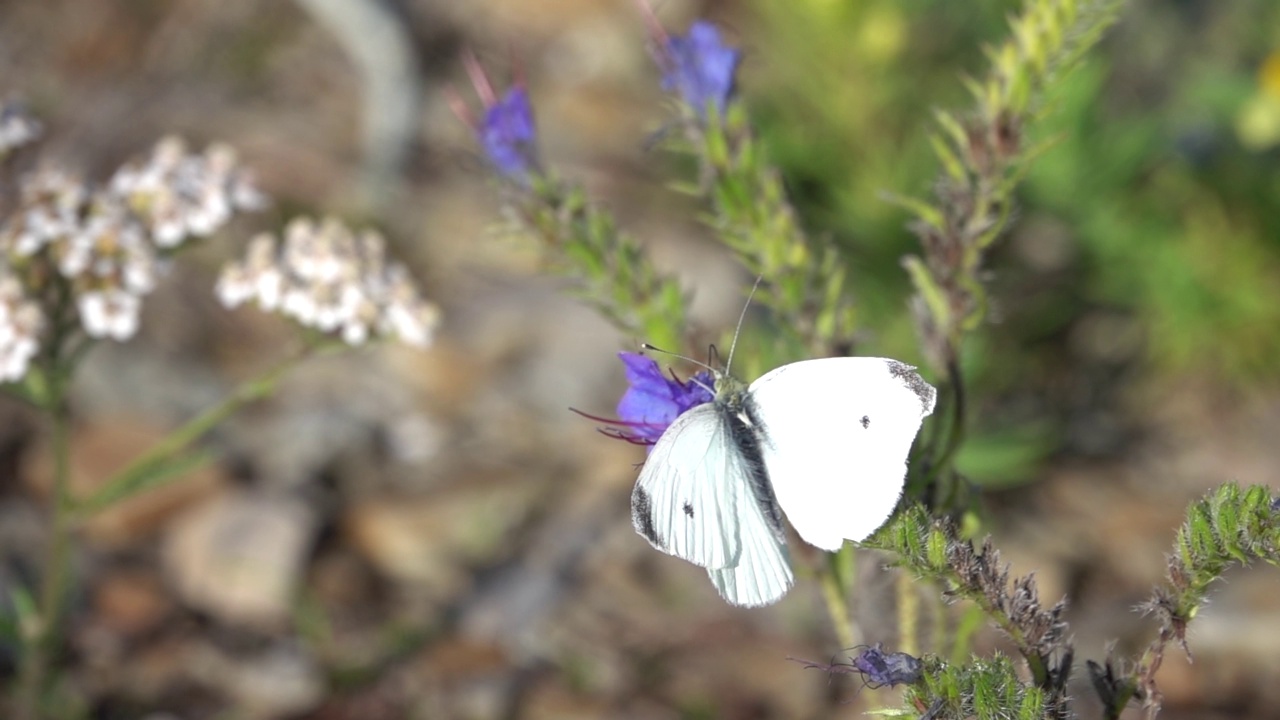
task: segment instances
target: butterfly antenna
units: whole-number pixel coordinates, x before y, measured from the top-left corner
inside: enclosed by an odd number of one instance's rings
[[[763,279],[763,275],[758,275],[745,303],[739,318],[725,365],[726,373],[730,369],[736,348],[736,344],[740,335],[741,329],[745,320],[745,316],[752,300]]]
[[[714,374],[721,372],[705,363],[692,358],[659,348],[646,342],[641,344],[642,350],[648,350],[663,354],[680,359],[698,366],[712,372]]]

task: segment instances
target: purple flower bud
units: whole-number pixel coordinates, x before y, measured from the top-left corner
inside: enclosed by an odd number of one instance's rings
[[[685,36],[668,36],[661,46],[658,60],[663,73],[662,85],[664,90],[678,94],[701,118],[705,119],[708,105],[712,104],[722,113],[734,88],[735,74],[740,58],[740,52],[722,42],[718,29],[707,21],[698,21],[693,24]]]
[[[536,134],[531,107],[526,90],[520,86],[514,86],[495,102],[486,108],[482,124],[476,129],[479,141],[490,161],[501,174],[520,183],[526,183],[529,175],[536,167],[535,144]]]
[[[875,646],[868,648],[852,659],[852,665],[860,673],[868,684],[874,687],[916,683],[922,678],[923,666],[919,659],[902,652],[884,653],[879,644]]]

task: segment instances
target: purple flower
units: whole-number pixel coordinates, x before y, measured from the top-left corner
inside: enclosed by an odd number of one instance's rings
[[[618,403],[617,413],[622,423],[631,428],[635,437],[654,443],[677,417],[693,407],[709,402],[713,399],[711,374],[705,371],[695,374],[687,383],[664,375],[656,361],[642,354],[621,351],[619,358],[623,361],[629,387]]]
[[[922,678],[923,666],[919,659],[902,652],[884,653],[879,644],[866,649],[862,653],[851,659],[853,667],[862,674],[865,682],[874,687],[916,683]]]
[[[830,674],[859,674],[867,686],[875,688],[905,684],[914,684],[923,678],[923,664],[921,660],[906,653],[897,652],[885,653],[879,643],[872,647],[858,646],[864,648],[858,656],[848,656],[848,663],[838,661],[833,658],[832,663],[820,663],[790,658],[804,664],[806,668],[815,668],[824,670]]]
[[[516,85],[485,109],[483,120],[476,130],[479,141],[490,161],[499,172],[509,178],[522,183],[526,182],[531,171],[536,167],[535,146],[536,134],[532,110],[527,93],[523,87]]]
[[[637,444],[652,446],[677,417],[692,408],[713,400],[713,378],[708,371],[699,372],[685,382],[663,374],[657,362],[639,353],[621,352],[618,357],[623,361],[629,386],[617,405],[618,420],[603,418],[575,411],[588,418],[612,426],[601,430],[605,434]]]
[[[685,36],[668,36],[661,45],[659,60],[663,74],[662,85],[664,90],[678,94],[704,120],[708,105],[713,104],[722,114],[733,90],[736,70],[740,59],[739,51],[723,43],[718,29],[707,21],[698,21],[691,26]]]

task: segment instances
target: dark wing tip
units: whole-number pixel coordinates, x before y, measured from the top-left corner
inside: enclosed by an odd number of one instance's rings
[[[922,416],[931,414],[934,408],[936,397],[936,389],[929,384],[915,371],[915,367],[895,360],[889,360],[887,364],[891,375],[899,380],[920,399],[922,410]]]

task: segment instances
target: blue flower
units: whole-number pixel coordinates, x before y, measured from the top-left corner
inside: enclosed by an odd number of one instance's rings
[[[653,446],[678,416],[696,406],[712,401],[714,380],[709,372],[703,371],[683,382],[672,376],[664,375],[656,361],[639,353],[621,352],[618,357],[623,361],[629,387],[617,405],[617,420],[599,417],[576,411],[585,417],[612,426],[601,430],[605,434],[637,444]]]
[[[676,93],[705,120],[708,105],[714,105],[722,114],[733,90],[736,70],[740,59],[740,51],[723,43],[718,29],[708,21],[698,21],[691,26],[685,36],[669,36],[663,43],[659,60],[663,71],[662,85],[665,90]]]
[[[709,402],[713,399],[711,374],[705,371],[699,372],[685,382],[664,375],[656,361],[642,354],[623,352],[618,357],[623,361],[629,387],[618,403],[617,413],[622,423],[631,428],[635,437],[654,443],[677,417],[693,407]]]
[[[535,144],[536,134],[532,110],[527,93],[522,86],[513,86],[504,95],[486,108],[482,123],[476,130],[479,141],[491,163],[504,176],[522,183],[527,182],[529,174],[536,168]]]

